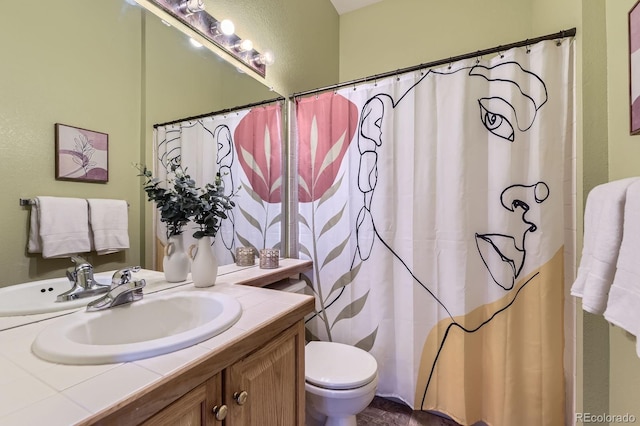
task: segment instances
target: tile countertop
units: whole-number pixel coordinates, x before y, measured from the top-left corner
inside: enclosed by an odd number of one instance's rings
[[[294,259],[281,259],[279,269],[261,269],[257,266],[242,268],[232,265],[221,266],[216,284],[206,289],[195,288],[189,279],[183,283],[167,283],[162,272],[143,270],[133,276],[147,279],[146,295],[160,290],[169,292],[197,290],[215,291],[235,297],[240,302],[243,312],[239,320],[228,330],[217,336],[190,347],[164,355],[125,363],[75,366],[52,363],[36,357],[31,351],[31,344],[41,330],[56,321],[55,317],[67,314],[75,310],[29,316],[0,318],[0,425],[6,426],[45,424],[49,426],[74,424],[82,421],[137,393],[140,389],[159,382],[165,377],[176,372],[192,362],[245,337],[259,325],[277,318],[308,302],[309,296],[278,291],[259,287],[264,283],[274,282],[311,268],[311,262]],[[15,318],[22,318],[22,325],[18,323]]]

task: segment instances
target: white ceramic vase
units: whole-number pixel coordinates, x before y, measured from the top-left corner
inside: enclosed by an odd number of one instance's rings
[[[218,261],[212,249],[210,237],[205,237],[198,239],[197,244],[190,247],[189,254],[192,260],[191,269],[191,275],[195,287],[209,287],[214,285],[217,277],[218,267]],[[194,248],[196,249],[194,254]]]
[[[186,280],[190,270],[191,260],[184,248],[183,234],[170,236],[164,250],[163,265],[163,269],[167,282],[178,282]]]

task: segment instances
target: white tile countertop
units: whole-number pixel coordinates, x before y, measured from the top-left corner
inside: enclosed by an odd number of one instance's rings
[[[75,310],[28,316],[0,318],[0,425],[14,426],[19,425],[71,425],[82,421],[95,414],[112,406],[184,367],[224,346],[243,339],[261,324],[275,319],[295,309],[309,300],[309,296],[256,287],[261,282],[272,282],[282,276],[293,275],[310,268],[310,262],[293,259],[281,259],[279,269],[261,269],[257,266],[240,268],[234,265],[221,266],[216,284],[208,288],[195,288],[189,280],[182,283],[167,283],[162,272],[143,270],[133,276],[137,279],[146,278],[145,297],[153,297],[153,292],[161,291],[166,292],[204,290],[230,295],[238,300],[242,307],[242,316],[230,329],[208,340],[176,352],[126,363],[95,365],[63,365],[42,360],[31,352],[31,344],[40,331],[56,321],[58,316],[67,314]],[[240,282],[252,285],[235,285]]]

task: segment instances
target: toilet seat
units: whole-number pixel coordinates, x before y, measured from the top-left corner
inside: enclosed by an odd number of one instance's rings
[[[374,357],[364,350],[349,345],[333,342],[311,341],[305,347],[305,378],[308,383],[322,388],[340,390],[352,389],[364,386],[373,381],[377,373],[377,363]]]

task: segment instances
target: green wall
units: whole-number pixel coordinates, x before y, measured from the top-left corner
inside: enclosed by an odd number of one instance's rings
[[[628,12],[637,0],[602,1],[606,4],[606,36],[607,100],[608,112],[607,116],[608,144],[608,180],[615,180],[632,176],[640,176],[640,136],[630,136],[629,131],[629,56],[627,24]],[[608,325],[609,331],[610,382],[609,391],[610,413],[615,414],[629,413],[636,415],[636,421],[640,421],[640,396],[637,391],[640,387],[640,360],[637,356],[635,338],[632,338],[619,328]]]
[[[55,2],[7,2],[0,17],[0,51],[3,57],[0,69],[0,182],[1,216],[0,231],[5,243],[0,246],[0,286],[48,277],[63,276],[65,268],[71,266],[69,260],[43,260],[40,255],[26,255],[29,208],[19,206],[19,198],[29,198],[41,195],[127,199],[130,204],[129,212],[131,249],[123,253],[89,258],[102,270],[115,269],[120,265],[140,263],[140,230],[136,220],[140,213],[139,189],[129,162],[139,160],[141,61],[141,44],[140,9],[126,10],[121,2],[60,0]],[[109,133],[109,183],[103,184],[55,181],[54,126],[56,122]]]
[[[126,199],[129,203],[129,234],[132,248],[123,252],[105,256],[87,255],[99,272],[136,264],[152,267],[151,220],[153,209],[143,196],[141,181],[131,163],[152,163],[152,124],[273,98],[283,94],[338,81],[338,15],[328,1],[305,3],[294,0],[261,0],[241,5],[231,1],[217,1],[207,7],[215,17],[216,10],[235,21],[239,35],[253,38],[257,48],[274,50],[277,63],[267,71],[267,78],[258,82],[205,49],[195,52],[180,32],[162,25],[155,16],[122,0],[59,0],[55,2],[8,2],[0,15],[0,48],[3,58],[0,70],[0,162],[1,232],[5,241],[0,247],[0,287],[40,279],[64,276],[65,269],[71,265],[68,259],[46,259],[26,253],[30,208],[19,206],[19,199],[43,195]],[[109,134],[109,183],[97,184],[56,181],[54,177],[54,125],[56,121]],[[271,92],[262,82],[274,88]]]
[[[479,50],[532,37],[531,6],[530,1],[496,0],[474,1],[462,0],[434,1],[414,0],[385,0],[367,7],[342,15],[340,21],[340,81],[346,81]]]
[[[308,89],[334,84],[338,81],[338,70],[339,58],[337,54],[340,35],[339,17],[329,0],[302,1],[298,0],[259,0],[247,1],[225,0],[205,0],[207,11],[218,19],[231,19],[235,24],[236,32],[240,37],[252,40],[256,49],[262,51],[269,49],[275,53],[275,63],[268,67],[265,84],[283,95],[288,95]]]

